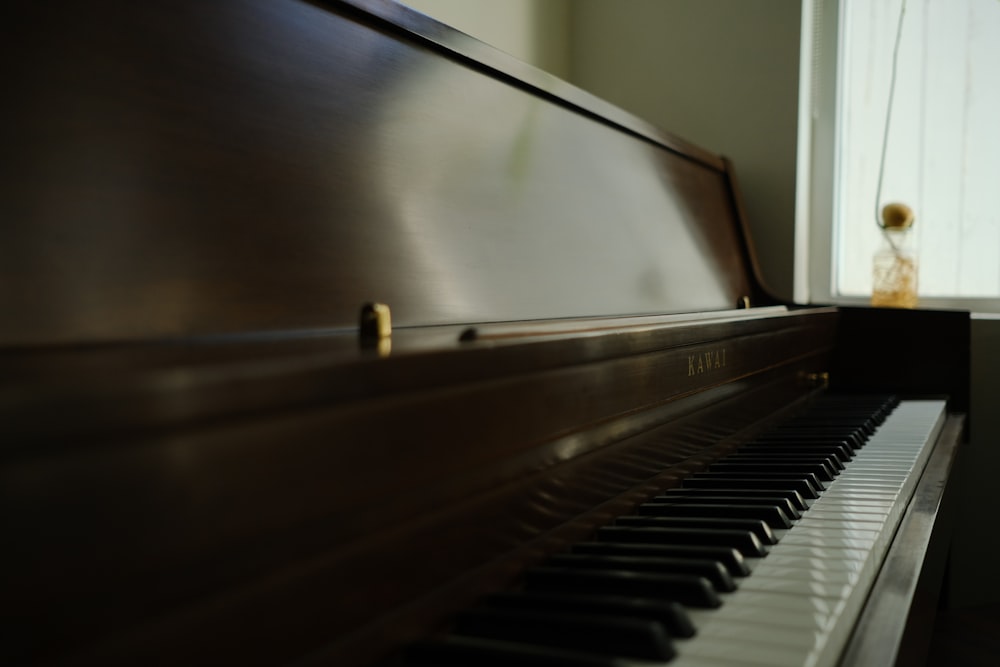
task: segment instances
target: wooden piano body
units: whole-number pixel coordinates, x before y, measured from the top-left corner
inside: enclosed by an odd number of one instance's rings
[[[391,658],[405,643],[447,627],[449,616],[488,592],[517,584],[519,573],[806,405],[830,383],[833,389],[949,396],[951,415],[862,620],[848,650],[876,665],[920,650],[916,629],[935,598],[948,537],[938,509],[968,403],[968,318],[962,313],[790,307],[771,298],[759,280],[730,164],[389,0],[105,2],[19,3],[9,19],[0,264],[0,393],[3,661],[8,664],[367,664]],[[361,305],[371,300],[391,306],[392,336],[362,341],[358,324]]]

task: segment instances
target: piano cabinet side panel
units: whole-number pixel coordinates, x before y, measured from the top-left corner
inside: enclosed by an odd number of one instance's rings
[[[908,396],[949,396],[949,411],[969,414],[971,327],[969,312],[840,307],[835,357],[830,372],[831,386],[836,389],[859,392],[893,392]]]

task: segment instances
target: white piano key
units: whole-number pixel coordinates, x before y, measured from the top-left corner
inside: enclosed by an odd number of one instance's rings
[[[767,560],[776,567],[805,567],[818,574],[827,573],[834,574],[840,572],[845,572],[855,574],[861,570],[865,561],[861,559],[840,559],[835,556],[817,557],[813,555],[799,555],[789,554],[787,550],[782,552],[770,555]]]
[[[882,531],[876,530],[863,530],[856,528],[844,528],[837,526],[835,521],[828,522],[816,522],[820,524],[825,523],[835,524],[828,526],[817,525],[803,526],[796,526],[794,534],[798,536],[811,536],[821,538],[854,539],[855,540],[874,541]]]
[[[831,511],[821,507],[808,510],[808,517],[817,520],[825,519],[836,520],[844,520],[864,522],[878,520],[872,517],[884,517],[889,514],[886,512],[873,510],[866,512],[864,508],[857,512],[853,508],[849,511]]]
[[[692,622],[701,630],[711,626],[725,627],[729,622],[758,622],[762,619],[769,619],[769,623],[779,627],[799,630],[810,633],[828,633],[836,622],[837,610],[828,611],[814,610],[805,612],[800,609],[784,609],[778,604],[755,606],[748,604],[728,605],[716,610],[689,610]],[[700,635],[693,640],[687,642],[700,641]]]
[[[782,540],[783,543],[806,546],[811,546],[823,548],[845,548],[865,550],[869,550],[874,541],[873,539],[860,539],[828,537],[808,535],[799,535],[793,531]]]
[[[853,584],[833,584],[814,581],[809,581],[783,576],[767,576],[756,574],[742,583],[739,589],[741,591],[755,591],[777,593],[795,596],[813,596],[831,599],[846,599],[850,594],[853,588]]]
[[[800,545],[791,545],[779,542],[773,553],[773,557],[787,556],[798,557],[812,557],[831,561],[838,560],[845,563],[858,562],[864,562],[868,557],[870,551],[862,549],[831,549]]]
[[[821,529],[831,528],[838,529],[849,529],[880,532],[884,524],[884,519],[880,516],[873,514],[871,520],[866,520],[862,521],[830,517],[825,518],[809,516],[798,521],[795,525],[797,530],[801,530],[814,527]]]
[[[818,642],[819,646],[811,645],[805,647],[798,645],[787,645],[778,641],[770,642],[764,633],[758,636],[756,641],[741,634],[730,638],[724,632],[719,634],[713,633],[706,635],[705,641],[694,643],[689,647],[678,648],[681,659],[673,663],[679,667],[688,667],[687,656],[722,660],[727,664],[735,666],[758,665],[765,667],[802,667],[803,656],[809,656],[825,647],[828,641],[828,635],[823,635]]]
[[[906,474],[900,473],[887,473],[878,475],[866,472],[867,473],[848,476],[843,479],[841,486],[857,489],[867,489],[878,490],[882,489],[897,490],[902,484],[906,477]]]
[[[865,473],[863,474],[852,475],[836,480],[840,483],[836,487],[847,489],[869,491],[885,491],[890,493],[898,490],[907,475],[894,473],[875,476],[875,473]]]
[[[834,485],[825,493],[823,498],[824,502],[831,502],[827,499],[861,500],[884,501],[889,501],[894,502],[898,495],[898,491],[875,490],[870,488],[862,489],[853,489],[846,485],[840,486]]]
[[[845,585],[854,585],[859,579],[858,569],[851,569],[847,568],[835,569],[823,567],[816,567],[816,559],[804,559],[784,558],[773,564],[769,562],[763,571],[758,571],[755,576],[774,578],[786,577],[786,578],[830,584]]]
[[[844,608],[845,602],[842,598],[828,597],[816,595],[793,595],[765,590],[741,589],[734,593],[722,594],[723,606],[720,612],[709,612],[710,616],[722,612],[726,614],[739,613],[741,609],[748,608],[757,609],[759,613],[778,613],[798,615],[808,619],[817,615],[826,617],[838,615]]]
[[[807,653],[823,646],[830,636],[828,630],[793,626],[776,625],[769,617],[759,612],[755,617],[744,619],[729,617],[725,618],[723,623],[714,623],[702,630],[702,638],[706,640],[714,638],[724,642],[754,645],[762,643],[772,645],[776,644],[786,648],[794,648],[798,651]]]
[[[829,510],[842,511],[859,510],[863,510],[871,512],[882,511],[888,511],[894,504],[895,495],[892,497],[887,497],[877,498],[865,496],[852,496],[841,494],[833,494],[828,497],[824,495],[823,502],[820,507],[825,507]]]
[[[698,655],[690,654],[666,663],[671,667],[770,667],[767,663],[755,660],[748,656],[744,658],[732,656],[717,657],[708,655]],[[622,661],[622,667],[650,667],[650,662]]]

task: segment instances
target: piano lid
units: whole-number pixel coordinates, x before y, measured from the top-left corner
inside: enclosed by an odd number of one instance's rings
[[[733,309],[744,297],[765,301],[751,265],[727,162],[655,130],[623,112],[403,6],[381,0],[313,3],[288,0],[222,2],[110,2],[106,12],[68,3],[57,14],[29,3],[19,6],[12,51],[22,54],[8,88],[7,128],[17,128],[5,141],[4,243],[0,245],[0,346],[113,341],[254,331],[355,327],[360,303],[375,300],[391,304],[396,327]]]

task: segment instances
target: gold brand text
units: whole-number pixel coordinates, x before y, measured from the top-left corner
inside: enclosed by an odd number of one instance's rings
[[[727,361],[727,352],[726,348],[717,348],[688,356],[688,377],[703,374],[713,370],[725,368]]]

